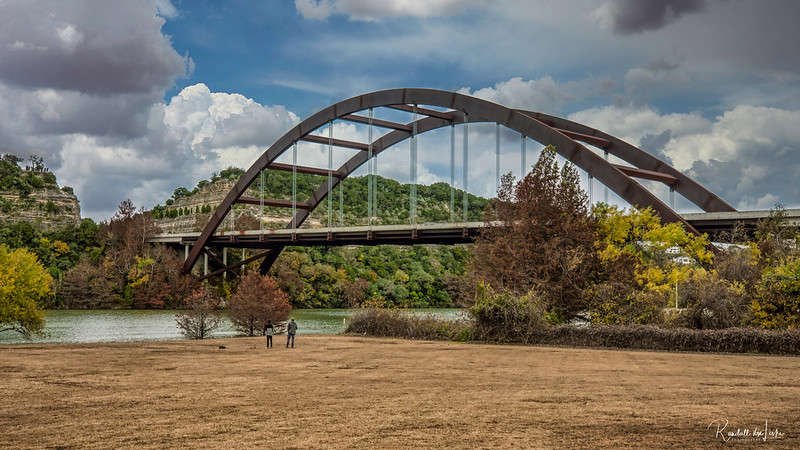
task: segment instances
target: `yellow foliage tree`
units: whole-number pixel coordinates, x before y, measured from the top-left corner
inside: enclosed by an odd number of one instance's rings
[[[59,240],[53,241],[53,250],[57,257],[61,257],[70,253],[70,249],[68,245],[64,242]]]
[[[666,301],[676,284],[685,280],[696,265],[678,264],[672,259],[677,256],[668,249],[679,248],[679,254],[691,258],[696,264],[709,265],[713,259],[707,235],[697,236],[689,232],[679,223],[662,224],[659,216],[651,209],[623,209],[616,206],[601,203],[594,206],[593,213],[596,220],[596,238],[595,243],[600,265],[605,268],[606,279],[591,288],[588,294],[594,299],[593,320],[605,323],[640,323],[657,319],[653,311],[667,305]],[[624,313],[628,318],[614,316],[614,311],[638,311],[634,314]],[[612,291],[618,295],[609,296]]]
[[[15,331],[28,336],[33,333],[39,333],[44,327],[45,320],[44,313],[39,304],[39,300],[51,293],[51,287],[52,279],[33,253],[25,249],[11,250],[3,243],[0,247],[0,332],[7,331]]]

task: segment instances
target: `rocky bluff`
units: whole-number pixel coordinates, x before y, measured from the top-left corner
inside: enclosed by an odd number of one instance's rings
[[[79,201],[70,188],[66,187],[61,190],[55,182],[55,178],[50,172],[34,170],[22,170],[22,176],[24,180],[44,179],[45,181],[39,185],[34,182],[35,188],[12,189],[6,188],[0,190],[0,220],[19,222],[23,221],[38,224],[44,228],[49,229],[59,228],[71,223],[78,225],[81,220]]]

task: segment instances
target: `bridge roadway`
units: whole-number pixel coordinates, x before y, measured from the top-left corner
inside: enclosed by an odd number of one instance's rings
[[[229,231],[215,233],[207,244],[212,247],[247,248],[269,248],[276,245],[293,246],[338,245],[371,245],[386,244],[401,245],[424,244],[455,244],[472,242],[479,230],[485,226],[484,222],[460,223],[426,223],[415,226],[407,224],[393,225],[321,228],[280,229],[272,230]],[[682,214],[683,218],[695,227],[698,231],[712,233],[722,231],[730,231],[735,223],[739,222],[752,229],[758,221],[769,216],[770,210],[746,211]],[[194,245],[201,234],[198,232],[176,234],[159,234],[148,240],[152,243],[161,243],[175,246]],[[800,224],[800,209],[786,209],[786,215],[789,222],[796,225]]]
[[[485,226],[484,222],[460,223],[431,223],[419,224],[415,227],[408,224],[392,225],[346,227],[285,229],[267,230],[229,231],[215,233],[207,243],[212,247],[247,248],[268,248],[278,245],[295,246],[342,245],[368,245],[391,244],[395,245],[430,244],[455,244],[472,242],[480,229]],[[175,234],[159,234],[148,240],[152,243],[161,243],[171,245],[194,245],[201,234],[198,232]]]

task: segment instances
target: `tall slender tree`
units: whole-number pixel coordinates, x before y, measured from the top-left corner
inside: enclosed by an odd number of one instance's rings
[[[555,317],[567,320],[586,308],[582,292],[589,283],[593,262],[593,223],[589,211],[587,194],[580,189],[578,172],[569,162],[559,169],[554,147],[547,146],[530,172],[517,183],[510,174],[504,176],[497,197],[486,210],[485,218],[487,226],[475,242],[469,272],[474,283],[481,282],[488,283],[496,292],[507,291],[518,296],[525,295],[535,288],[541,288],[547,310]]]

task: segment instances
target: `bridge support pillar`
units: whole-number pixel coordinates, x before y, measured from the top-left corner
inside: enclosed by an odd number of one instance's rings
[[[188,244],[185,244],[185,257],[184,259],[185,261],[188,260],[190,249]]]
[[[675,200],[675,191],[674,186],[670,186],[670,208],[674,210],[675,204],[674,206]]]
[[[525,177],[527,173],[526,158],[526,136],[523,134],[521,134],[521,171],[520,180]]]
[[[227,247],[223,247],[223,267],[224,265],[227,269]],[[227,279],[227,271],[226,271],[224,272],[223,273],[223,279]]]
[[[207,275],[208,275],[208,254],[204,254],[204,276]]]

